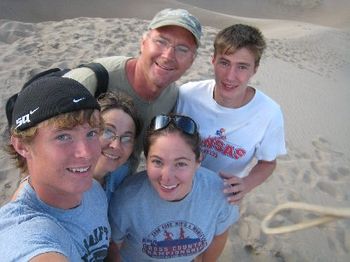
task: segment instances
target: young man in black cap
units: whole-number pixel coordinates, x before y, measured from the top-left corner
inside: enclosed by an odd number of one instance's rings
[[[37,80],[25,87],[18,95],[13,107],[7,114],[12,117],[8,151],[22,172],[28,174],[19,191],[15,200],[8,203],[0,209],[0,252],[2,261],[102,261],[107,253],[110,236],[110,229],[107,216],[107,203],[105,193],[99,184],[91,178],[100,153],[99,135],[100,123],[99,105],[93,96],[78,82],[72,79],[57,77],[50,77]]]

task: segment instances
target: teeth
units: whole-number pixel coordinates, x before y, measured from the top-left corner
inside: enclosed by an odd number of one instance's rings
[[[177,187],[177,183],[176,185],[169,185],[169,186],[161,184],[162,187],[166,189],[170,189],[169,190],[173,189]]]
[[[115,160],[119,159],[120,157],[121,156],[117,156],[113,155],[103,152],[103,155],[107,157],[108,158]]]
[[[89,169],[89,167],[85,167],[87,168],[70,168],[69,170],[73,172],[84,173],[82,172],[87,172]]]
[[[169,71],[173,70],[173,68],[171,67],[167,67],[156,62],[157,65],[163,69]]]
[[[163,66],[159,66],[163,69],[169,71],[174,70],[172,68],[168,68]]]
[[[235,86],[233,84],[227,83],[223,83],[226,88],[232,88]]]

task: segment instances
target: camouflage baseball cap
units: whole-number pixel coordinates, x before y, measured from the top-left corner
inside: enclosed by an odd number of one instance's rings
[[[197,46],[200,46],[200,39],[202,35],[202,30],[201,25],[198,19],[191,14],[187,10],[181,9],[172,9],[168,8],[160,11],[155,15],[153,19],[150,23],[148,27],[150,29],[155,29],[160,27],[173,25],[182,27],[186,29],[192,33],[195,38]]]

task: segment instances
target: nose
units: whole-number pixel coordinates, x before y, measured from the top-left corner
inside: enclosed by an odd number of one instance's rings
[[[163,183],[167,184],[173,179],[174,175],[171,167],[167,166],[164,166],[162,170],[162,176],[161,178]]]
[[[112,149],[120,148],[118,149],[122,148],[121,146],[121,142],[119,137],[115,137],[117,138],[115,139],[109,143],[109,147],[114,148]]]
[[[236,79],[236,74],[237,76],[236,69],[234,67],[230,67],[227,71],[226,78],[231,81]]]
[[[77,158],[81,158],[88,159],[92,158],[96,155],[99,155],[100,149],[101,151],[100,144],[101,143],[93,143],[90,141],[85,140],[81,140],[76,143],[75,153],[75,157]]]
[[[165,47],[164,47],[162,52],[163,56],[173,58],[175,57],[175,47],[173,45],[169,45]]]

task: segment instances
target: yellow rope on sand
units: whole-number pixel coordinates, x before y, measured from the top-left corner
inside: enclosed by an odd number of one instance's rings
[[[267,234],[279,234],[292,232],[319,225],[330,222],[337,219],[350,218],[350,208],[337,208],[327,207],[298,202],[288,202],[278,206],[267,215],[263,220],[261,224],[262,231]],[[285,226],[275,227],[268,227],[270,221],[277,213],[284,210],[292,209],[303,210],[320,214],[321,216],[314,219],[307,220],[294,224]]]

